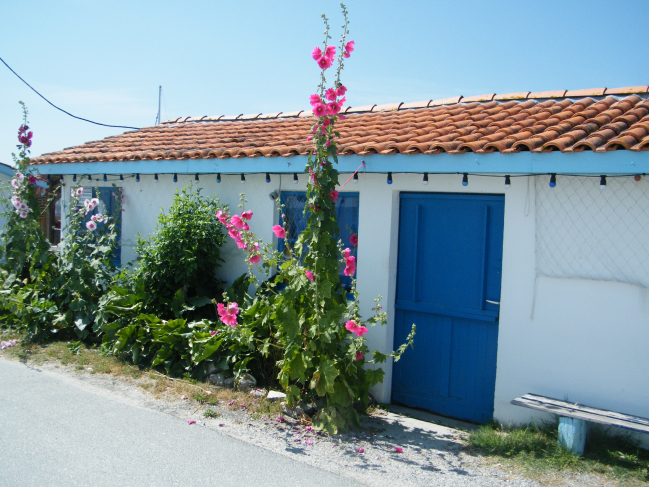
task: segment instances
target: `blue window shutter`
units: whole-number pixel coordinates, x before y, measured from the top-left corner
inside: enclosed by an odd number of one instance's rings
[[[284,207],[283,211],[286,216],[287,230],[288,228],[286,239],[280,239],[278,245],[279,252],[283,253],[285,249],[285,240],[292,246],[301,232],[306,228],[308,216],[304,211],[306,200],[306,192],[291,192],[281,192],[281,202]],[[352,249],[351,255],[356,256],[356,247],[350,244],[350,236],[358,233],[358,222],[359,192],[341,192],[336,203],[336,210],[338,218],[339,234],[336,238],[342,240],[343,246]],[[339,272],[342,284],[347,289],[351,289],[351,276],[345,276],[343,272],[345,267],[343,264]]]
[[[92,197],[98,198],[100,203],[96,208],[86,214],[84,220],[81,224],[81,230],[86,231],[85,223],[89,221],[93,215],[100,213],[106,216],[112,216],[114,212],[119,209],[118,200],[119,197],[118,188],[108,187],[92,187]],[[121,219],[117,226],[117,236],[118,246],[114,251],[112,258],[113,263],[116,267],[121,265]],[[78,207],[83,208],[83,202],[80,198]],[[98,223],[98,227],[102,227],[105,223]]]

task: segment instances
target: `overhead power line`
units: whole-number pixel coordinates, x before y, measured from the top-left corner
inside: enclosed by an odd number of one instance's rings
[[[46,98],[35,89],[26,81],[19,75],[0,57],[0,60],[9,70],[32,90],[44,100],[53,107],[62,112],[76,119],[88,122],[97,125],[114,128],[122,128],[129,129],[140,130],[140,128],[136,127],[113,125],[105,124],[97,122],[80,117],[74,115],[59,107],[55,105]]]

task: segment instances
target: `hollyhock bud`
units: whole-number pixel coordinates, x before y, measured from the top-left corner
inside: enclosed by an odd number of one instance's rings
[[[305,274],[308,279],[313,283],[314,277],[313,273],[309,270],[305,270]]]

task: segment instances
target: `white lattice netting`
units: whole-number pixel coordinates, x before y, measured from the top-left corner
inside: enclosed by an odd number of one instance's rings
[[[558,176],[555,188],[549,186],[550,176],[535,176],[536,204],[536,250],[537,274],[551,277],[614,280],[649,287],[649,179],[645,177],[636,182],[633,177],[606,177],[606,188],[600,188],[600,177]]]

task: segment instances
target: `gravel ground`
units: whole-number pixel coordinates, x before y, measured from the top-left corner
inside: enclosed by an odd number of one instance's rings
[[[295,459],[310,465],[334,472],[370,486],[502,486],[533,486],[550,484],[561,486],[598,486],[607,484],[601,478],[592,476],[566,476],[538,481],[527,479],[498,464],[494,464],[466,449],[466,432],[388,412],[380,411],[363,419],[363,428],[357,431],[334,436],[319,433],[286,416],[282,423],[275,418],[252,419],[246,411],[232,410],[224,406],[201,406],[190,400],[156,399],[138,387],[137,381],[75,371],[70,368],[49,363],[36,367],[45,372],[57,374],[64,380],[81,388],[137,407],[154,409],[186,421],[196,421],[190,427],[204,427]],[[218,411],[219,416],[212,419],[203,418],[203,411],[208,408]]]

